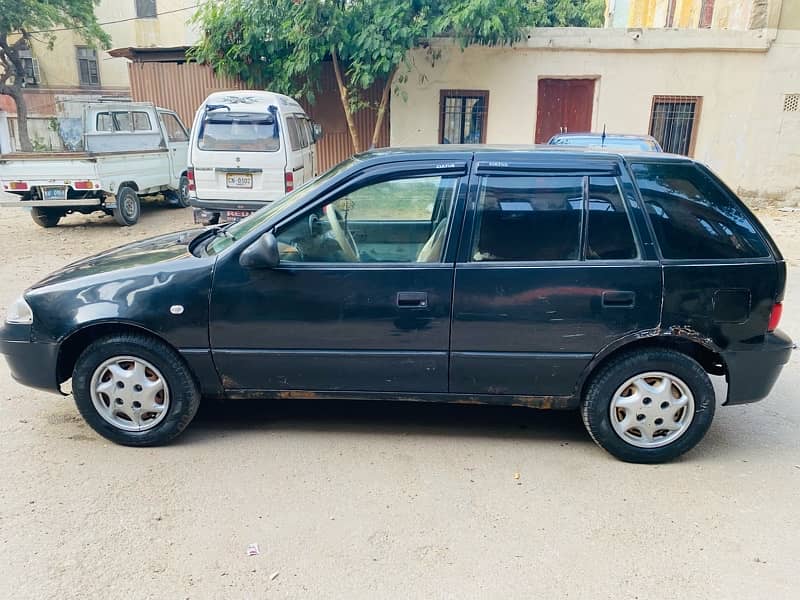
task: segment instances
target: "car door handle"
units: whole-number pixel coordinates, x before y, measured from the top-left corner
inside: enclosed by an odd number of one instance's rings
[[[399,308],[424,308],[428,306],[428,296],[427,292],[398,292],[397,294],[396,303]]]
[[[602,292],[602,305],[605,307],[633,307],[635,304],[635,292],[631,291],[625,291],[611,290]]]

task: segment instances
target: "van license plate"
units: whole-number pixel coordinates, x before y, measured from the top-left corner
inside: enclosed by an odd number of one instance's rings
[[[49,186],[47,187],[42,187],[42,194],[43,200],[66,200],[67,196],[67,186]]]
[[[226,173],[226,184],[228,188],[253,188],[252,174],[250,173]]]
[[[227,220],[237,220],[248,217],[252,214],[251,211],[237,210],[227,210],[226,213]]]

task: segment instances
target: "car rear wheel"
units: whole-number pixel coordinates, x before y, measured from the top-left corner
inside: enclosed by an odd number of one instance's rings
[[[200,401],[199,391],[190,371],[178,354],[166,344],[153,338],[136,334],[119,334],[98,339],[86,348],[77,360],[73,373],[73,392],[78,409],[88,424],[101,435],[119,444],[134,446],[153,446],[168,443],[183,431],[196,414]]]
[[[138,195],[131,187],[123,186],[118,191],[116,198],[116,205],[113,211],[113,215],[118,224],[125,226],[130,226],[135,224],[139,220],[141,207]]]
[[[57,226],[62,216],[64,216],[63,213],[58,210],[43,208],[31,208],[31,215],[34,222],[38,225],[45,228],[49,228]]]
[[[689,356],[670,349],[648,349],[619,356],[603,367],[591,380],[582,403],[582,415],[585,426],[596,443],[621,460],[638,463],[658,463],[672,460],[694,447],[704,436],[711,424],[715,410],[715,393],[709,377],[703,368]]]

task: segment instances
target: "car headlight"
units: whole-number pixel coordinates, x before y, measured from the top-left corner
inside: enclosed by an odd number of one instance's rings
[[[12,324],[31,324],[33,320],[33,314],[31,308],[21,295],[9,308],[7,313],[6,322]]]

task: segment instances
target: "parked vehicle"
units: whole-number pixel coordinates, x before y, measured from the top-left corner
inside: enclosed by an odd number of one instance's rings
[[[704,166],[678,156],[476,147],[384,150],[358,155],[236,224],[171,234],[121,247],[69,265],[30,288],[9,310],[0,345],[16,380],[31,387],[56,391],[70,376],[77,406],[88,423],[103,436],[122,444],[142,446],[167,443],[190,423],[202,398],[353,398],[501,404],[538,408],[579,409],[592,439],[622,460],[649,463],[669,460],[691,449],[705,434],[715,413],[715,393],[708,375],[725,375],[728,406],[765,398],[791,354],[792,341],[778,329],[786,278],[786,263],[767,232],[733,193]]]
[[[83,113],[83,151],[51,153],[17,153],[0,156],[0,179],[4,191],[17,195],[20,201],[1,201],[0,206],[29,207],[34,222],[43,227],[55,227],[63,216],[77,212],[88,214],[99,210],[113,216],[120,225],[129,226],[137,222],[140,215],[140,197],[162,194],[175,205],[188,207],[188,180],[186,176],[188,133],[176,114],[148,103],[124,102],[98,102],[86,104]]]
[[[664,152],[656,139],[648,135],[611,134],[599,133],[560,133],[550,138],[547,144],[556,145],[578,146],[615,151],[629,151],[638,150],[648,152]]]
[[[196,223],[211,224],[239,220],[291,191],[317,175],[316,156],[316,142],[321,136],[321,128],[310,120],[301,106],[293,98],[269,92],[247,90],[212,93],[197,110],[193,126],[189,154],[189,193]]]

